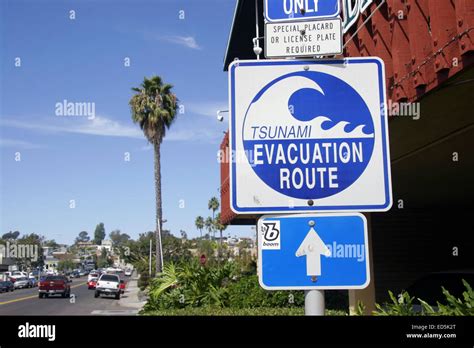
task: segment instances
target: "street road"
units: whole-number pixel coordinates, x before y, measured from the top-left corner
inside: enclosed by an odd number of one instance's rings
[[[128,308],[121,307],[118,300],[106,297],[94,298],[94,290],[87,289],[87,277],[82,277],[74,280],[71,284],[71,298],[63,298],[58,295],[42,299],[38,298],[38,288],[24,289],[19,289],[12,292],[4,293],[0,293],[0,316],[3,315],[109,315],[126,314],[131,315],[136,314]],[[127,289],[122,297],[127,298]]]

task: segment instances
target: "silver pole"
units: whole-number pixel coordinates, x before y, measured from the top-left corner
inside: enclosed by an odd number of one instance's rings
[[[256,31],[257,45],[258,43],[259,34],[259,30],[258,17],[259,19],[258,12],[258,0],[255,0],[255,15],[256,27]],[[261,59],[260,58],[260,54],[257,55],[257,60]]]
[[[149,277],[151,277],[152,269],[152,239],[150,239],[149,252]]]
[[[159,218],[158,220],[159,222],[158,224],[160,245],[159,244],[160,252],[161,266],[161,270],[156,270],[157,274],[159,272],[161,273],[163,270],[163,259],[162,242],[161,226],[162,220],[161,222]],[[164,220],[165,222],[167,221],[165,220]]]
[[[325,307],[324,290],[305,290],[305,316],[324,316],[325,311]]]

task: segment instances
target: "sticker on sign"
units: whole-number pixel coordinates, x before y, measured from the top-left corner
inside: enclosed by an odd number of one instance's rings
[[[230,197],[232,210],[239,214],[316,211],[387,211],[392,203],[384,68],[383,61],[375,57],[332,60],[267,60],[235,61],[229,66],[230,116],[230,135],[229,142],[232,158],[230,169]]]
[[[299,57],[309,57],[329,55],[337,55],[342,53],[342,26],[340,18],[300,22],[266,23],[265,28],[265,57],[270,58]]]

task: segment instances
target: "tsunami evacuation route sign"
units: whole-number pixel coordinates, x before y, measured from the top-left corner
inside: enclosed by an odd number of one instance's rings
[[[261,60],[235,61],[229,66],[230,120],[230,188],[231,207],[234,212],[252,214],[289,212],[326,211],[387,211],[392,203],[384,69],[383,62],[378,58],[367,57],[336,60],[305,61],[301,60]]]

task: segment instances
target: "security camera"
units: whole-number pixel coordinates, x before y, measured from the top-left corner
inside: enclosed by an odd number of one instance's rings
[[[261,54],[262,52],[262,48],[258,46],[254,46],[253,50],[254,52],[257,56]]]

